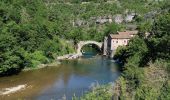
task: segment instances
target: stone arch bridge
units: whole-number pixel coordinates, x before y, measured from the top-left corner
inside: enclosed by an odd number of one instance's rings
[[[81,50],[84,45],[90,44],[94,44],[101,50],[102,50],[103,42],[89,41],[80,41],[77,45],[77,52],[78,54],[82,54]]]

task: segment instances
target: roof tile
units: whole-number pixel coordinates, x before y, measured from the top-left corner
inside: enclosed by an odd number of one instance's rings
[[[131,35],[135,35],[139,32],[137,31],[126,31],[122,32],[116,32],[119,34],[110,34],[110,37],[113,39],[130,39],[131,37]]]

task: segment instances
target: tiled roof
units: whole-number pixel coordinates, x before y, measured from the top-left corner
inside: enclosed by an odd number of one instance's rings
[[[130,35],[118,34],[110,34],[110,37],[113,39],[128,39],[132,37]]]
[[[122,32],[116,32],[119,34],[110,34],[110,37],[113,39],[129,39],[133,36],[130,35],[135,35],[139,32],[137,31],[126,31]]]
[[[124,34],[135,35],[139,32],[137,31],[125,31],[123,32],[118,32],[118,34]]]

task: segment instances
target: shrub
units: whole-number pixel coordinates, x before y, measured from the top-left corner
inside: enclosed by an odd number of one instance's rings
[[[28,67],[36,67],[40,64],[49,62],[47,58],[42,51],[36,51],[32,53],[25,52],[24,56],[25,56],[26,61],[25,66]]]

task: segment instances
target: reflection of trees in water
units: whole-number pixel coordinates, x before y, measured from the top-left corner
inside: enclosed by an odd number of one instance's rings
[[[65,85],[67,85],[68,82],[73,74],[80,76],[87,76],[92,78],[99,74],[107,74],[104,76],[111,76],[112,72],[116,72],[117,70],[115,66],[116,66],[115,63],[110,61],[106,58],[99,56],[94,57],[96,58],[81,59],[81,58],[77,60],[65,61],[63,65],[60,70],[63,80]]]
[[[115,67],[114,62],[111,62],[106,58],[99,56],[97,56],[93,58],[85,59],[86,58],[76,60],[68,61],[63,61],[59,68],[52,67],[50,68],[46,68],[38,70],[20,73],[20,75],[16,76],[10,77],[6,79],[1,78],[1,80],[4,82],[0,83],[0,88],[3,87],[11,87],[10,85],[26,84],[33,87],[31,87],[29,88],[21,92],[15,94],[15,96],[11,96],[13,100],[14,98],[21,97],[37,95],[39,94],[36,94],[52,86],[58,82],[59,82],[62,80],[64,85],[66,86],[69,84],[69,80],[70,82],[72,76],[80,77],[83,76],[98,80],[102,79],[103,80],[107,79],[112,76],[111,74],[116,71]],[[11,99],[10,97],[7,98]]]
[[[73,72],[74,72],[74,69],[70,66],[62,66],[62,68],[60,70],[61,73],[60,73],[64,83],[64,85],[67,85]]]
[[[96,62],[96,58],[89,58],[87,59],[82,59],[78,61],[78,64],[82,64],[86,65],[90,64],[89,65],[97,63]]]
[[[102,56],[98,56],[94,58],[84,59],[79,59],[78,61],[74,61],[76,62],[76,65],[73,66],[74,69],[76,74],[81,75],[88,75],[88,76],[97,73],[95,74],[101,73],[101,74],[106,71],[110,71],[110,66],[114,66],[109,62],[108,63],[108,59],[104,58],[100,57]]]
[[[67,63],[63,62],[67,65],[63,66],[66,68],[64,72],[65,73],[67,73],[64,75],[68,75],[68,73],[72,74],[72,72],[77,75],[84,76],[82,75],[87,75],[93,70],[91,69],[96,69],[96,65],[95,67],[96,63],[96,59],[92,58],[93,59],[83,59],[68,61],[65,62]],[[67,72],[68,71],[70,72]]]

